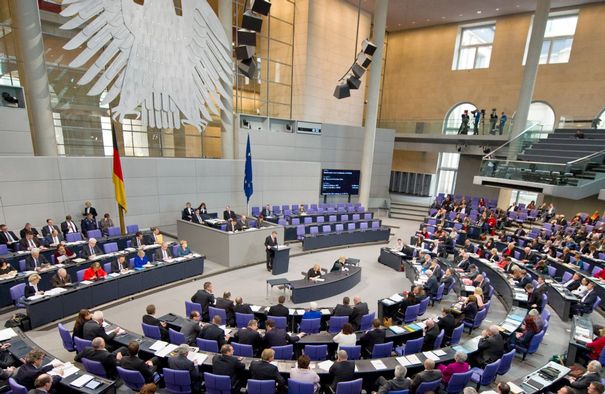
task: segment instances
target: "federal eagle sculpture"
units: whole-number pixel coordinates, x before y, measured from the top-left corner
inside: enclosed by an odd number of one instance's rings
[[[66,5],[60,15],[73,18],[60,27],[66,30],[82,28],[63,48],[72,50],[82,47],[81,53],[68,65],[75,68],[90,65],[77,84],[84,85],[96,80],[87,94],[93,96],[107,92],[101,104],[109,104],[119,96],[118,104],[111,108],[113,118],[123,122],[126,115],[141,117],[142,125],[157,128],[180,128],[182,124],[189,124],[202,131],[211,119],[211,114],[219,115],[219,111],[225,109],[221,102],[221,97],[228,99],[232,96],[231,88],[227,90],[221,83],[231,87],[233,75],[231,52],[231,44],[220,21],[206,0],[181,0],[182,16],[177,14],[172,0],[145,0],[142,5],[130,0],[64,0],[62,4]]]

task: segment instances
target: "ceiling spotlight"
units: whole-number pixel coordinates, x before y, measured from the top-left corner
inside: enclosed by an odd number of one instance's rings
[[[341,83],[337,85],[333,94],[337,99],[340,99],[345,98],[350,96],[350,89],[347,83]]]
[[[500,11],[500,8],[496,8],[495,11]]]
[[[478,14],[481,14],[482,12],[483,11],[479,10],[475,12]]]
[[[365,39],[362,44],[362,51],[358,53],[356,59],[347,72],[340,80],[334,91],[334,97],[340,99],[345,98],[350,96],[350,89],[358,89],[361,85],[361,78],[372,61],[372,56],[375,52],[377,48],[375,44],[367,39]]]

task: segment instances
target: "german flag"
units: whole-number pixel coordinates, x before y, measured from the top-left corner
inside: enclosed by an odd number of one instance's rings
[[[120,156],[118,148],[116,135],[114,127],[112,123],[112,131],[113,153],[113,171],[112,180],[114,185],[115,193],[115,198],[118,205],[126,212],[127,208],[126,196],[122,171]]]

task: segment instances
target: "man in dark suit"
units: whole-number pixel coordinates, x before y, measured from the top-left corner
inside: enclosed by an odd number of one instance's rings
[[[87,237],[88,231],[89,231],[98,229],[98,225],[92,214],[93,213],[88,213],[84,219],[82,219],[81,224],[82,231]]]
[[[191,221],[194,214],[194,211],[192,207],[190,202],[187,202],[185,207],[182,212],[182,220]]]
[[[424,382],[428,382],[437,380],[441,379],[442,375],[441,371],[435,368],[435,361],[427,358],[424,362],[424,370],[416,374],[412,382],[410,389],[410,393],[415,393],[419,385]]]
[[[227,231],[231,232],[242,231],[242,227],[239,222],[235,219],[229,219],[227,225]]]
[[[19,239],[15,234],[14,232],[9,230],[7,225],[5,224],[0,224],[0,244],[5,244],[10,249],[14,251],[16,251],[16,247],[18,243]]]
[[[35,248],[40,248],[41,244],[37,237],[34,237],[33,232],[29,231],[25,233],[25,237],[20,240],[19,244],[20,250],[31,250]]]
[[[531,284],[527,284],[525,287],[526,292],[528,297],[527,305],[526,305],[528,309],[536,309],[541,310],[540,306],[541,304],[541,294],[535,291],[534,286]]]
[[[60,244],[60,243],[64,241],[64,239],[61,233],[57,230],[53,230],[50,234],[45,237],[44,242],[45,240],[45,245],[50,246],[56,246]]]
[[[180,332],[185,336],[188,345],[192,346],[196,346],[196,338],[200,335],[201,331],[200,319],[201,319],[200,313],[196,311],[192,311],[189,316],[189,319],[184,321],[181,327]]]
[[[283,305],[286,300],[286,297],[282,295],[281,294],[278,298],[278,304],[270,307],[267,314],[269,316],[284,317],[288,317],[289,315],[289,309]]]
[[[248,322],[247,327],[239,329],[236,333],[234,337],[234,341],[239,344],[252,345],[255,356],[258,356],[262,347],[263,342],[263,338],[258,332],[258,324],[257,320],[253,319]]]
[[[130,270],[131,268],[129,263],[127,260],[125,255],[119,255],[117,259],[111,262],[111,272],[114,273],[119,273],[126,270]]]
[[[53,382],[53,378],[48,374],[41,374],[35,379],[34,384],[34,389],[29,391],[29,393],[34,394],[48,394],[51,390]]]
[[[243,377],[245,369],[245,366],[238,357],[233,356],[234,351],[232,346],[228,344],[223,344],[220,349],[220,354],[214,356],[212,360],[212,367],[213,365],[212,373],[218,375],[229,376],[231,379],[232,388],[233,392],[239,393],[240,390],[243,384]]]
[[[260,214],[265,218],[266,218],[272,215],[272,213],[271,208],[269,204],[268,204],[262,209]]]
[[[253,312],[250,305],[248,304],[243,303],[243,301],[242,297],[236,297],[235,300],[234,313],[249,314],[253,314]]]
[[[199,392],[201,385],[202,377],[198,369],[198,364],[188,359],[187,356],[189,352],[189,348],[186,344],[182,344],[175,349],[175,355],[168,358],[168,367],[171,369],[178,370],[189,371],[190,378],[192,385],[193,392]]]
[[[226,206],[226,208],[224,212],[223,213],[223,219],[226,221],[230,219],[237,220],[237,216],[235,212],[231,210],[230,206]]]
[[[500,333],[498,326],[493,325],[483,331],[482,336],[478,344],[478,352],[475,354],[476,364],[482,368],[487,364],[492,363],[501,358],[504,352],[505,343]]]
[[[69,286],[72,284],[71,279],[65,268],[59,268],[55,274],[51,279],[51,283],[53,288],[57,288],[61,287],[61,288]]]
[[[52,234],[53,230],[55,230],[58,232],[60,231],[59,227],[55,225],[54,226],[53,220],[49,218],[49,219],[46,220],[47,225],[43,227],[41,229],[43,237],[47,237],[48,235]]]
[[[45,374],[52,370],[54,367],[58,367],[63,364],[59,361],[55,360],[48,364],[43,366],[45,354],[43,351],[35,349],[29,352],[25,357],[25,362],[18,370],[14,378],[18,383],[30,390],[35,388],[35,381],[40,375]],[[62,377],[55,375],[53,378],[53,387],[56,388]]]
[[[128,354],[122,357],[120,364],[121,367],[128,370],[132,370],[140,372],[146,383],[154,383],[154,375],[157,369],[157,358],[153,357],[146,361],[144,361],[138,357],[139,347],[139,343],[136,341],[131,341],[128,345]]]
[[[487,296],[489,292],[489,284],[485,279],[482,274],[478,274],[473,281],[473,286],[481,288],[481,289],[483,293],[483,297],[487,302]]]
[[[273,349],[267,348],[262,351],[261,360],[253,360],[250,365],[249,370],[252,379],[261,380],[275,380],[278,387],[278,391],[283,392],[286,386],[286,381],[279,372],[278,367],[270,363],[274,360],[275,352]]]
[[[266,266],[268,271],[272,270],[273,261],[275,254],[274,250],[272,248],[278,245],[277,236],[277,232],[273,231],[270,236],[267,236],[264,243],[266,251]]]
[[[289,335],[285,329],[280,329],[275,327],[275,322],[272,320],[267,320],[265,324],[266,326],[266,332],[264,337],[265,347],[266,348],[277,346],[283,346],[297,342],[306,334],[303,332],[299,333],[298,336],[294,335]]]
[[[349,318],[349,321],[353,326],[355,330],[359,330],[361,324],[362,316],[363,316],[369,313],[369,311],[367,303],[361,301],[361,296],[354,296],[354,306],[351,314]]]
[[[333,378],[333,379],[330,385],[332,392],[336,392],[336,387],[339,382],[345,382],[354,380],[355,369],[355,365],[354,361],[349,361],[347,352],[342,349],[336,352],[337,358],[333,365],[329,368],[329,373]]]
[[[438,291],[439,285],[439,283],[436,277],[431,270],[427,270],[425,274],[429,277],[424,285],[424,289],[427,295],[427,296],[432,297],[436,296]]]
[[[104,321],[104,317],[102,311],[95,311],[93,314],[92,319],[86,322],[83,327],[83,338],[81,339],[91,340],[91,341],[95,338],[99,337],[104,340],[106,345],[110,350],[114,350],[110,343],[115,336],[124,334],[126,332],[118,327],[108,334],[103,326]]]
[[[215,298],[213,294],[213,286],[211,282],[204,282],[202,290],[198,290],[191,298],[191,302],[197,303],[201,305],[202,309],[202,321],[209,321],[208,309],[209,305],[214,305],[215,301]]]
[[[396,391],[407,390],[411,387],[412,381],[406,377],[407,373],[407,368],[400,365],[396,365],[394,373],[394,378],[389,380],[388,380],[382,376],[379,377],[376,382],[376,386],[378,386],[377,394],[385,394],[389,392]]]
[[[25,266],[27,271],[38,271],[45,267],[51,265],[41,253],[40,255],[40,251],[37,247],[31,250],[31,254],[25,260]]]
[[[121,351],[126,350],[123,348],[112,353],[106,350],[105,346],[106,346],[105,342],[103,338],[97,337],[92,340],[92,347],[87,347],[75,356],[75,362],[82,362],[83,358],[101,363],[109,379],[115,379],[117,376],[117,372],[116,367],[118,362],[122,359],[122,355]]]
[[[169,335],[166,321],[159,321],[155,316],[156,308],[154,304],[151,304],[146,307],[146,314],[142,318],[142,322],[146,324],[159,327],[162,341],[169,341]]]
[[[155,256],[155,261],[164,261],[168,260],[172,258],[172,253],[169,247],[168,242],[163,242],[160,248],[156,251]]]
[[[386,333],[384,330],[380,328],[380,320],[375,318],[372,322],[372,329],[366,332],[360,339],[360,343],[362,347],[364,354],[371,355],[373,348],[375,344],[381,344],[385,343]]]
[[[593,360],[588,363],[587,368],[585,373],[573,381],[570,378],[570,386],[578,392],[589,392],[588,389],[592,382],[596,382],[600,383],[601,381],[600,373],[602,369],[602,367],[598,360]]]
[[[574,273],[571,279],[568,281],[564,283],[564,287],[571,291],[575,290],[579,288],[581,284],[581,277],[578,273]]]
[[[447,343],[451,338],[453,331],[456,327],[456,320],[450,308],[443,308],[443,316],[439,319],[437,324],[440,330],[444,330],[444,337],[443,344]]]
[[[343,299],[343,303],[341,304],[337,304],[333,311],[333,316],[349,316],[352,314],[353,310],[350,306],[350,298],[345,296]]]
[[[67,234],[70,233],[76,233],[78,232],[78,228],[75,222],[73,222],[71,215],[67,215],[65,221],[61,223],[61,231],[62,231],[65,238],[67,238]]]
[[[230,298],[232,294],[228,291],[223,293],[223,297],[221,299],[220,297],[216,299],[216,303],[215,307],[225,310],[227,319],[226,324],[231,327],[235,326],[235,320],[234,303]]]
[[[573,317],[574,314],[586,313],[590,313],[593,309],[594,304],[597,299],[597,295],[594,289],[595,283],[589,280],[587,286],[588,290],[584,296],[581,299],[579,303],[572,305],[572,309],[571,313]]]
[[[201,331],[199,337],[206,340],[213,340],[217,342],[219,350],[226,343],[230,336],[225,334],[222,328],[218,327],[222,324],[222,320],[220,316],[217,315],[212,317],[211,323],[203,326]]]
[[[425,321],[424,338],[422,351],[432,351],[435,345],[435,341],[440,333],[440,329],[432,319],[428,319]]]
[[[99,247],[97,245],[97,240],[94,238],[90,238],[87,245],[83,246],[82,248],[81,257],[85,259],[89,259],[95,256],[102,255],[103,253]]]
[[[191,221],[194,223],[199,224],[203,224],[204,222],[203,216],[201,214],[199,209],[195,209]]]

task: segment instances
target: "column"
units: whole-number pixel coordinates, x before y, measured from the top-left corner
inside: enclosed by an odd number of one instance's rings
[[[551,0],[538,0],[534,16],[523,76],[511,137],[512,138],[518,135],[526,128],[529,109],[532,99],[538,68],[540,55],[550,8]]]
[[[383,62],[384,41],[388,6],[389,0],[377,0],[374,11],[372,40],[376,44],[377,48],[373,56],[369,79],[368,102],[366,106],[364,144],[362,157],[359,201],[364,207],[369,208],[369,197],[370,193],[375,145],[377,120],[381,78]]]
[[[237,152],[237,146],[234,146],[235,142],[234,138],[233,105],[233,98],[232,94],[233,90],[233,81],[229,81],[227,82],[221,81],[223,87],[226,92],[231,93],[228,97],[225,98],[221,97],[221,101],[226,110],[221,112],[221,143],[222,159],[234,159],[234,152]],[[225,30],[229,43],[233,42],[232,31],[233,9],[232,0],[219,0],[219,18]]]
[[[37,0],[11,0],[10,5],[18,55],[19,77],[24,87],[32,135],[34,154],[40,156],[57,156],[57,149],[51,105],[48,77],[44,57],[44,49],[39,11]]]

